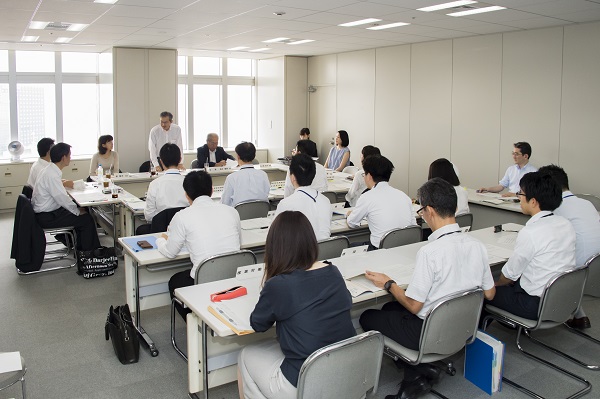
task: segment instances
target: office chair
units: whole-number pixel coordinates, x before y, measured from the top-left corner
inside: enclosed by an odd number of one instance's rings
[[[2,373],[0,375],[0,391],[6,389],[19,382],[21,383],[22,395],[23,399],[26,399],[26,395],[25,376],[27,370],[24,359],[21,355],[21,365],[22,369],[17,371]]]
[[[236,205],[235,208],[238,212],[240,216],[240,220],[252,219],[255,218],[266,217],[268,213],[271,209],[269,201],[254,200],[250,201],[242,202]]]
[[[140,165],[139,170],[140,173],[145,172],[150,172],[151,165],[150,161],[145,161]]]
[[[325,196],[330,202],[332,204],[338,203],[337,202],[337,195],[335,192],[329,191],[323,191],[321,194]]]
[[[596,210],[600,212],[600,199],[598,196],[590,194],[574,194],[578,197],[589,201],[595,206]]]
[[[200,166],[198,161],[199,160],[195,159],[191,162],[190,169],[197,169],[203,167],[203,166],[204,165]]]
[[[347,166],[341,171],[344,173],[350,174],[353,175],[357,172],[358,172],[359,168],[356,166]]]
[[[345,236],[335,236],[322,240],[318,242],[318,260],[325,260],[340,257],[342,251],[350,246],[349,239]]]
[[[400,228],[391,230],[385,233],[382,237],[380,241],[379,249],[387,249],[410,244],[420,242],[422,238],[422,227],[418,226],[408,226],[404,228]]]
[[[163,210],[154,216],[152,219],[150,231],[152,233],[158,233],[167,231],[168,226],[175,214],[181,210],[187,207],[176,207],[174,208],[168,208]]]
[[[469,231],[470,230],[472,229],[473,221],[473,214],[471,213],[465,213],[455,216],[456,222],[461,228],[465,227],[469,227]]]

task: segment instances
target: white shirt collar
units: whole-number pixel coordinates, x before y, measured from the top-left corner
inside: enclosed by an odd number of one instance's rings
[[[563,191],[562,193],[562,197],[563,199],[569,196],[574,196],[574,195],[571,191],[567,190],[568,191]]]
[[[553,213],[550,211],[540,211],[529,219],[526,223],[526,225],[530,225],[530,224],[534,223],[543,217],[549,215]]]
[[[438,239],[441,236],[445,234],[456,232],[460,231],[460,226],[456,223],[452,224],[446,225],[436,230],[428,237],[428,241],[434,241]]]

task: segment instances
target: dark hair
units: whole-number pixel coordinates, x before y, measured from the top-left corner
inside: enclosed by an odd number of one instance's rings
[[[558,183],[550,175],[537,172],[531,172],[526,174],[521,178],[520,183],[521,190],[524,191],[527,202],[534,197],[539,204],[540,210],[547,211],[552,211],[559,207],[562,201],[562,191]]]
[[[456,191],[451,183],[439,177],[434,177],[426,182],[418,189],[417,196],[422,207],[428,206],[434,209],[440,217],[445,218],[453,217],[455,215],[458,201]]]
[[[550,165],[544,166],[539,169],[538,172],[551,176],[563,190],[569,190],[568,177],[564,169],[557,165],[552,164]]]
[[[349,137],[348,133],[344,130],[339,130],[338,132],[340,136],[341,142],[341,146],[343,147],[347,147],[349,144]]]
[[[383,156],[379,155],[372,155],[364,159],[363,164],[363,169],[365,173],[370,175],[376,183],[383,181],[388,182],[394,169],[394,165],[388,159]]]
[[[309,186],[311,185],[316,174],[316,167],[315,163],[312,158],[308,155],[304,153],[298,153],[292,157],[289,168],[290,175],[293,175],[300,186]]]
[[[181,160],[181,151],[177,145],[173,143],[165,143],[161,148],[159,152],[159,157],[165,168],[174,167],[178,166]]]
[[[460,186],[460,181],[458,177],[455,172],[453,164],[448,160],[444,158],[441,158],[436,160],[431,163],[429,169],[428,180],[437,177],[441,178],[449,183],[454,186]]]
[[[308,135],[308,136],[310,135],[310,131],[309,128],[305,128],[307,127],[300,129],[300,135]]]
[[[528,159],[531,158],[532,149],[529,143],[525,142],[517,142],[513,144],[514,147],[519,149],[521,151],[522,155],[528,155]]]
[[[69,155],[71,146],[65,143],[60,142],[53,146],[50,150],[50,154],[51,162],[56,163],[60,162],[64,156]]]
[[[192,201],[201,196],[211,196],[212,192],[212,179],[210,175],[204,171],[193,171],[188,173],[185,177],[183,182],[183,186],[184,190],[188,196]]]
[[[301,153],[306,154],[310,156],[311,152],[311,147],[310,149],[308,140],[298,140],[297,144],[296,145],[296,150]]]
[[[282,274],[287,274],[297,270],[307,270],[317,261],[318,255],[318,247],[316,238],[312,227],[308,219],[302,212],[296,211],[286,211],[279,214],[272,223],[268,231],[265,247],[264,264],[265,262],[265,272],[264,281],[268,281],[272,277]]]
[[[113,136],[109,135],[103,135],[99,137],[98,142],[98,150],[100,154],[104,155],[107,151],[107,149],[102,146],[108,142],[113,141]]]
[[[54,144],[54,139],[50,138],[43,138],[37,142],[37,150],[40,157],[42,157],[46,156]]]
[[[168,117],[170,122],[172,122],[173,118],[173,114],[167,111],[164,111],[160,113],[160,116],[161,118]]]
[[[363,147],[361,151],[363,158],[363,163],[366,158],[373,155],[381,155],[380,149],[376,147],[371,145],[366,145],[368,146]]]
[[[251,162],[255,159],[256,153],[256,149],[253,143],[247,142],[242,142],[235,147],[235,152],[243,162]]]

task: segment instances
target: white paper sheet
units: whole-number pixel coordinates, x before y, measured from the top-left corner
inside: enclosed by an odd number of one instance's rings
[[[19,352],[9,352],[5,353],[0,353],[0,374],[22,370],[21,356]]]

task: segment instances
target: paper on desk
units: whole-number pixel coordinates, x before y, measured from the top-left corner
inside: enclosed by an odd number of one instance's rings
[[[0,353],[0,374],[22,370],[21,356],[19,352],[8,352],[4,353]]]
[[[492,244],[485,244],[486,248],[488,252],[488,257],[490,261],[490,264],[495,263],[491,261],[494,258],[499,258],[503,260],[506,260],[512,255],[513,251],[508,249],[503,248]]]
[[[242,220],[241,223],[241,228],[244,230],[260,229],[267,228],[269,227],[272,221],[272,219],[265,217],[261,218],[258,218]]]
[[[235,299],[234,299],[213,303],[208,306],[208,311],[216,317],[238,335],[245,335],[255,332],[250,325],[250,316],[259,298],[249,294]]]
[[[145,208],[145,201],[138,198],[123,198],[122,201],[128,205],[131,209],[135,211],[142,210]]]
[[[489,198],[488,199],[484,199],[481,201],[489,203],[496,205],[499,205],[504,203],[504,201],[499,199],[495,199]]]
[[[498,238],[497,242],[500,244],[509,244],[514,245],[516,242],[517,234],[508,234]]]
[[[99,192],[95,192],[87,194],[79,194],[75,197],[78,203],[94,202],[103,202],[108,201],[108,199],[107,195],[103,194],[102,192],[98,191]]]
[[[412,279],[412,276],[414,272],[414,267],[400,264],[394,264],[396,265],[391,265],[381,268],[374,266],[372,271],[376,271],[387,275],[396,282],[396,284],[405,289]],[[384,289],[378,287],[365,277],[364,271],[360,274],[346,279],[346,286],[353,297],[356,297],[365,293],[371,292],[375,293]]]

